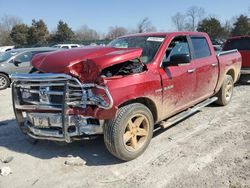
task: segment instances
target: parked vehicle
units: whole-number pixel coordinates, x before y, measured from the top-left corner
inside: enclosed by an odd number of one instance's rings
[[[58,44],[51,47],[58,48],[69,49],[74,48],[81,47],[81,45],[77,44]]]
[[[222,50],[224,51],[236,49],[239,51],[242,57],[242,63],[241,74],[250,74],[250,35],[248,36],[240,36],[229,38],[225,43]]]
[[[213,45],[214,49],[217,55],[219,52],[221,52],[222,48],[222,46],[220,45]]]
[[[0,54],[0,90],[5,89],[10,85],[11,81],[9,76],[14,73],[29,73],[32,68],[31,64],[30,63],[31,60],[34,55],[39,53],[52,51],[56,50],[53,48],[23,48],[19,49],[14,49],[10,51],[8,51],[2,54]]]
[[[8,51],[14,48],[16,46],[0,46],[0,54],[4,52]]]
[[[14,110],[18,124],[24,133],[35,139],[43,139],[70,142],[104,133],[104,141],[108,149],[114,156],[126,161],[134,159],[143,153],[147,147],[152,137],[155,123],[164,128],[169,127],[211,103],[215,102],[221,105],[227,105],[231,100],[233,92],[233,87],[239,76],[241,65],[241,57],[237,50],[215,54],[212,44],[207,34],[196,32],[175,32],[171,33],[148,33],[125,36],[114,40],[106,47],[89,47],[37,55],[32,59],[32,64],[39,72],[32,74],[18,74],[11,76],[14,80],[12,85]]]

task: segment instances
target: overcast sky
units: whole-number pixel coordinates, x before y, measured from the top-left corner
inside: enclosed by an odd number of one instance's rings
[[[176,1],[172,0],[171,1],[165,0],[127,0],[123,1],[115,0],[71,0],[73,1],[65,0],[0,0],[0,17],[7,15],[12,15],[20,17],[24,23],[30,25],[32,19],[43,19],[46,23],[49,29],[50,30],[54,30],[57,24],[60,19],[68,23],[69,26],[74,30],[85,24],[101,33],[105,33],[110,26],[123,26],[130,29],[135,28],[139,20],[145,17],[148,17],[156,28],[160,31],[170,31],[175,29],[171,21],[171,18],[175,13],[180,12],[184,13],[189,7],[194,5],[202,8],[206,11],[206,15],[210,15],[215,16],[222,21],[229,20],[233,17],[238,15],[244,13],[249,15],[250,0],[180,0]]]

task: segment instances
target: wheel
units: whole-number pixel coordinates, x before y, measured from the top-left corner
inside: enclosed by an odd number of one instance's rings
[[[10,84],[10,80],[9,80],[8,76],[7,76],[4,74],[0,74],[0,90],[6,89]]]
[[[232,76],[228,75],[226,75],[223,83],[222,86],[216,96],[218,97],[218,100],[215,102],[218,104],[224,106],[228,104],[231,100],[233,93],[234,82]]]
[[[133,103],[120,108],[115,118],[109,121],[104,126],[104,141],[107,148],[113,155],[122,160],[127,161],[134,159],[141,155],[144,152],[151,140],[153,133],[154,120],[151,112],[145,105],[138,103]]]

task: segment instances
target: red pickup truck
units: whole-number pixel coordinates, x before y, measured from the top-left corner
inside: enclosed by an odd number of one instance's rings
[[[233,87],[240,75],[241,57],[237,50],[215,54],[211,41],[206,33],[192,32],[174,32],[172,33],[151,33],[137,34],[121,37],[113,41],[106,47],[86,47],[36,55],[32,61],[32,65],[38,70],[32,74],[20,74],[12,75],[13,83],[12,82],[13,105],[17,121],[22,131],[35,139],[43,139],[69,142],[100,134],[104,134],[104,141],[108,150],[117,157],[126,161],[134,159],[144,152],[152,138],[154,125],[158,125],[163,128],[173,125],[211,103],[216,102],[221,105],[226,105],[230,102],[233,92]]]
[[[248,36],[242,36],[232,37],[227,40],[224,45],[222,49],[223,51],[227,51],[235,49],[237,49],[240,53],[242,57],[242,63],[241,74],[250,74],[250,35]]]

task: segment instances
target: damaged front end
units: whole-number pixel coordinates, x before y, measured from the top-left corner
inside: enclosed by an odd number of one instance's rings
[[[78,79],[66,74],[48,74],[17,74],[12,76],[13,81],[12,86],[13,106],[17,121],[23,131],[30,136],[36,139],[44,139],[70,142],[74,140],[81,139],[87,136],[99,134],[102,134],[102,128],[104,121],[93,117],[84,116],[80,114],[75,114],[71,112],[71,109],[76,108],[86,108],[86,106],[91,106],[106,109],[110,109],[113,105],[113,100],[107,88],[98,84],[88,83],[81,83]]]
[[[12,86],[13,106],[16,118],[22,130],[30,136],[36,139],[44,139],[70,142],[76,140],[103,133],[103,126],[105,121],[113,118],[116,112],[117,107],[113,105],[113,99],[107,87],[109,77],[122,76],[138,73],[146,70],[146,66],[141,62],[139,58],[142,52],[141,48],[119,49],[107,47],[108,48],[90,48],[78,49],[70,51],[61,51],[35,56],[32,61],[32,64],[38,72],[34,74],[16,74],[11,76],[13,81]]]

